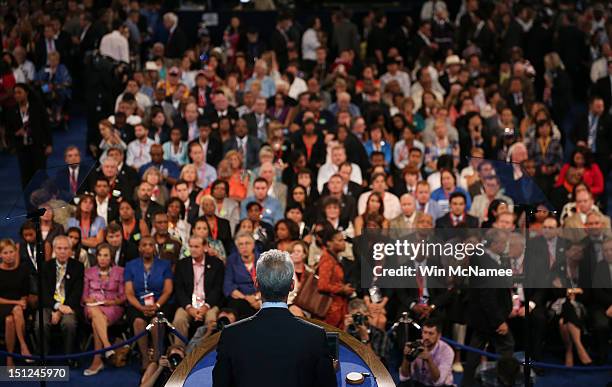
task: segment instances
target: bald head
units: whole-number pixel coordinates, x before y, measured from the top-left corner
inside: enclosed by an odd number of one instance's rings
[[[416,203],[415,198],[410,194],[408,193],[401,195],[400,202],[403,215],[407,217],[411,217],[414,213],[416,208]]]

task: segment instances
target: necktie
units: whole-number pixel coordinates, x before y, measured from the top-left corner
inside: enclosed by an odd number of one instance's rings
[[[591,114],[589,118],[590,119],[588,136],[587,140],[588,144],[587,144],[593,153],[594,152],[596,151],[596,134],[598,121],[598,117],[592,114]]]
[[[418,302],[419,304],[423,303],[424,285],[424,279],[420,270],[418,266],[416,272],[416,281],[418,289]]]
[[[70,168],[70,185],[71,193],[74,194],[76,193],[78,187],[77,184],[76,168]]]
[[[549,256],[548,263],[549,270],[554,265],[555,261],[555,255],[553,247],[553,243],[554,242],[550,241],[548,243],[548,252]]]
[[[198,95],[198,106],[200,107],[204,107],[206,105],[206,101],[205,96],[203,92],[200,92]]]
[[[60,303],[63,304],[63,303],[65,299],[65,282],[66,268],[66,264],[62,265],[58,265],[57,270],[57,277],[59,282],[56,285],[56,291],[54,297],[55,300]]]

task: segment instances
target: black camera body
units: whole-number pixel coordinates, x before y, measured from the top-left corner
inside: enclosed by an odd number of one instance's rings
[[[416,341],[411,341],[406,343],[410,348],[410,349],[409,353],[405,355],[406,360],[410,361],[411,362],[415,360],[424,350],[423,344],[422,340],[414,340]]]
[[[351,335],[355,337],[358,337],[358,327],[360,326],[364,326],[366,323],[366,317],[364,314],[360,313],[355,313],[351,315],[353,322],[347,328],[347,332]]]
[[[216,331],[222,331],[225,327],[226,326],[230,324],[230,321],[228,317],[223,316],[223,317],[218,318],[216,327]]]
[[[177,367],[183,359],[183,358],[184,357],[177,353],[172,353],[172,354],[168,356],[168,361],[172,370],[176,369]]]
[[[365,325],[366,321],[366,317],[364,314],[360,313],[354,313],[356,314],[352,314],[352,316],[353,324],[357,326],[364,325]]]

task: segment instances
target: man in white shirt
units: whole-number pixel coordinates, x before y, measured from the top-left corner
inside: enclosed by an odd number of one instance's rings
[[[317,188],[319,192],[322,192],[324,186],[331,176],[337,173],[341,164],[347,161],[346,151],[343,145],[337,145],[332,148],[331,155],[331,162],[327,162],[320,167],[317,178]],[[360,168],[357,164],[351,163],[352,168],[350,180],[358,184],[362,184],[362,173]]]
[[[398,141],[394,146],[394,155],[393,159],[396,166],[399,170],[403,169],[409,164],[410,158],[410,149],[416,148],[421,150],[421,154],[425,154],[425,145],[421,141],[417,140],[412,127],[406,126],[403,131],[402,136],[402,140]],[[416,166],[420,168],[422,164],[422,161]]]
[[[150,152],[151,146],[156,142],[148,137],[148,129],[143,124],[139,124],[134,127],[134,132],[136,139],[128,144],[126,164],[134,169],[139,170],[141,166],[150,162],[151,160]]]
[[[125,91],[117,97],[115,107],[115,111],[119,111],[119,105],[125,94],[128,93],[132,94],[138,106],[138,108],[144,111],[152,105],[150,98],[145,94],[140,91],[140,87],[137,81],[133,79],[129,79],[126,86]]]
[[[114,30],[103,37],[100,42],[99,52],[103,56],[109,57],[117,61],[124,62],[129,64],[130,60],[129,53],[129,43],[127,38],[129,35],[128,27],[122,24],[117,24]]]
[[[409,75],[405,72],[400,70],[400,66],[403,62],[402,58],[398,56],[394,58],[390,58],[387,63],[387,73],[383,74],[380,79],[381,89],[384,91],[387,84],[392,81],[397,81],[404,96],[410,95],[411,84]]]

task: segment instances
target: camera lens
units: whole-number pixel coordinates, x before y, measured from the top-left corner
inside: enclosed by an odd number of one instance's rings
[[[217,321],[217,328],[216,326],[217,331],[219,331],[223,330],[225,326],[230,324],[230,320],[227,317],[223,316],[224,317],[220,317]]]
[[[181,355],[176,353],[172,353],[168,358],[168,361],[171,367],[172,368],[176,368],[180,363],[183,359]]]

